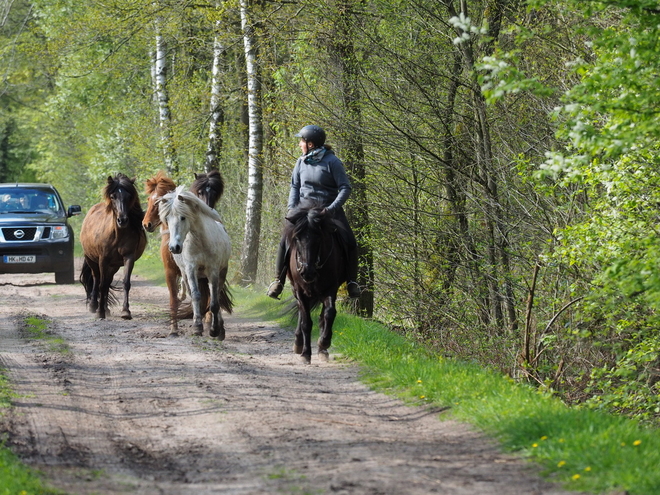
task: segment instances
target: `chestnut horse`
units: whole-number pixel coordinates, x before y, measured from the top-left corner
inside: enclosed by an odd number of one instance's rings
[[[225,331],[221,308],[231,313],[232,307],[226,280],[231,249],[231,243],[217,211],[211,208],[192,192],[184,190],[182,185],[173,192],[168,193],[159,200],[159,214],[162,224],[167,224],[169,231],[169,249],[181,272],[185,284],[189,289],[193,307],[193,326],[195,335],[203,335],[203,319],[207,306],[202,306],[200,284],[208,284],[210,291],[210,308],[211,318],[209,335],[224,341]]]
[[[91,207],[84,220],[81,228],[80,237],[84,258],[80,279],[85,288],[90,311],[97,314],[100,319],[105,319],[109,302],[114,302],[114,297],[109,293],[114,276],[121,266],[125,269],[123,282],[124,298],[121,318],[132,319],[129,304],[130,279],[135,262],[143,253],[147,243],[146,235],[142,227],[143,213],[138,194],[134,184],[135,179],[131,179],[120,173],[114,177],[108,177],[103,193],[105,201]]]
[[[292,285],[298,308],[298,321],[295,334],[294,352],[301,355],[301,360],[308,365],[311,361],[311,339],[312,321],[311,312],[319,303],[323,305],[319,322],[318,357],[326,362],[329,358],[327,350],[331,344],[333,324],[337,313],[335,305],[338,289],[346,277],[347,256],[338,231],[342,228],[340,224],[335,222],[322,206],[314,203],[303,203],[288,214],[284,232],[289,250],[287,273]]]
[[[149,232],[153,232],[159,225],[161,229],[161,241],[160,252],[166,275],[166,281],[169,293],[170,323],[170,335],[178,335],[178,320],[192,316],[192,307],[179,307],[183,297],[179,295],[179,283],[182,274],[169,249],[169,233],[167,225],[162,225],[159,215],[158,200],[168,193],[176,189],[176,185],[172,179],[166,176],[164,172],[160,171],[153,177],[145,182],[145,189],[148,203],[143,222],[144,228]],[[212,170],[208,173],[202,174],[195,174],[195,180],[190,189],[206,203],[209,207],[213,208],[224,192],[224,182],[220,173],[216,170]],[[207,283],[200,283],[202,306],[208,308],[209,295]],[[231,305],[231,301],[227,299],[226,304]]]

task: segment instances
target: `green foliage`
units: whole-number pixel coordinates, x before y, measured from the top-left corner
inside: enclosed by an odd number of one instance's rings
[[[657,57],[660,29],[654,17],[647,12],[648,2],[574,3],[587,16],[596,15],[598,20],[588,32],[592,41],[592,58],[577,61],[574,68],[581,80],[565,96],[565,104],[558,115],[563,121],[559,134],[567,143],[566,151],[552,153],[541,168],[540,177],[554,177],[558,184],[579,184],[589,201],[584,219],[556,232],[560,242],[552,259],[575,266],[590,283],[589,297],[580,315],[590,337],[609,357],[594,367],[589,384],[590,404],[625,412],[646,419],[658,416],[658,366],[660,359],[656,329],[660,297],[660,280],[657,269],[660,262],[660,244],[657,228],[658,187],[659,183],[657,137],[659,133],[657,72],[660,68]]]

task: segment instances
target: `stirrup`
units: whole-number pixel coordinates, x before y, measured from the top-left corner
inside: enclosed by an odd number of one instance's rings
[[[284,286],[279,280],[274,280],[269,286],[267,291],[267,295],[272,298],[277,299],[279,299],[279,297],[283,290]]]
[[[359,286],[357,282],[353,281],[349,281],[346,286],[348,294],[350,298],[359,298],[361,295],[361,291]]]

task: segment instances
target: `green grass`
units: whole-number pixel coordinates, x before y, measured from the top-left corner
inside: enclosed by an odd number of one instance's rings
[[[448,408],[444,415],[472,424],[500,441],[503,449],[537,462],[550,480],[560,482],[566,489],[602,493],[625,489],[630,495],[656,495],[660,493],[660,432],[630,419],[584,408],[570,407],[528,385],[515,383],[512,379],[474,365],[437,356],[377,323],[360,319],[340,311],[334,326],[333,350],[360,364],[363,370],[363,380],[373,388],[399,397],[411,404]],[[284,305],[259,294],[238,290],[236,294],[240,314],[277,321],[284,326],[293,326],[293,319],[281,312]]]
[[[48,351],[63,354],[71,353],[69,346],[63,338],[48,332],[48,321],[35,316],[24,317],[22,330],[31,338],[39,341]]]

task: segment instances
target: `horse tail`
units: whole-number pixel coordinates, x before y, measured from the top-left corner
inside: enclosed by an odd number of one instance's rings
[[[177,319],[192,319],[194,315],[193,314],[193,309],[191,301],[186,303],[184,303],[180,304],[177,313]]]
[[[107,296],[107,306],[114,306],[119,304],[119,300],[115,293],[123,291],[122,287],[115,284],[111,284]]]
[[[221,308],[227,312],[228,314],[232,314],[233,310],[233,297],[230,291],[228,283],[225,281],[224,285],[220,290],[218,296],[219,303]]]
[[[88,263],[85,257],[82,267],[79,279],[80,283],[84,286],[86,293],[87,301],[89,301],[93,287],[93,276],[91,268]]]

